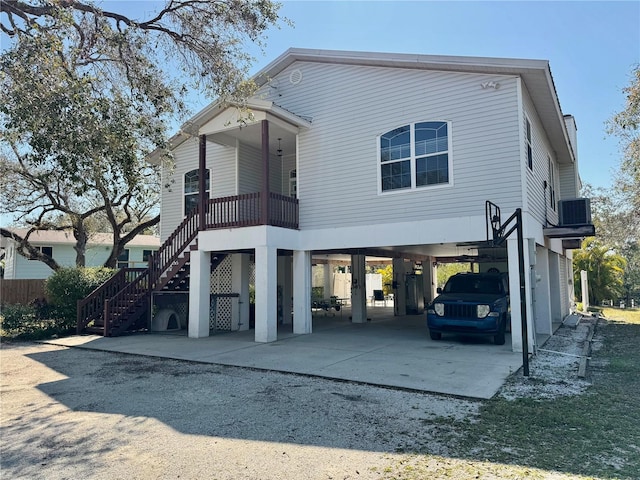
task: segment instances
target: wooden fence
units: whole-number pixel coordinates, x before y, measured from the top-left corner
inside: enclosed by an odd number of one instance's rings
[[[0,304],[22,304],[26,305],[35,299],[45,297],[45,291],[44,289],[45,279],[0,279]]]

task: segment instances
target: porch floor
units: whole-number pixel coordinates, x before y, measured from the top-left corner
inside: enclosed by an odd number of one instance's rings
[[[188,338],[183,331],[176,334],[138,334],[109,338],[90,335],[76,336],[45,341],[51,344],[149,356],[301,374],[390,387],[476,398],[491,398],[499,389],[509,374],[517,370],[522,364],[522,354],[511,352],[511,339],[508,333],[506,345],[495,346],[489,337],[464,337],[445,335],[441,341],[432,341],[429,336],[424,315],[394,317],[392,307],[368,307],[368,322],[354,325],[349,319],[350,311],[348,307],[338,312],[314,312],[312,335],[293,335],[291,325],[279,325],[277,341],[269,343],[255,343],[253,330],[238,332],[220,332],[205,338],[196,339]]]

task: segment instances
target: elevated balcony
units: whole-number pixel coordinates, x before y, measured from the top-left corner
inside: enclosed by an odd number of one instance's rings
[[[252,193],[209,199],[204,215],[203,229],[207,230],[264,225],[268,225],[291,229],[298,229],[298,199],[270,191],[265,203],[265,196],[260,192]]]

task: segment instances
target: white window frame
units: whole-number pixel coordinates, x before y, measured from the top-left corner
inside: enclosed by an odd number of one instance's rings
[[[186,175],[195,172],[199,173],[199,169],[195,168],[197,169],[192,169],[185,172],[182,176],[182,191],[181,189],[182,194],[181,199],[182,197],[182,216],[184,217],[187,215],[185,211],[186,203],[186,199],[187,193],[185,193],[186,179]],[[209,181],[209,189],[205,190],[205,194],[207,194],[207,198],[210,198],[211,192],[211,171],[207,167],[206,172],[208,173]],[[187,195],[199,195],[200,191],[196,192],[191,192]]]
[[[410,192],[421,191],[427,189],[448,188],[453,186],[453,159],[452,136],[452,121],[439,119],[429,119],[412,122],[404,123],[388,129],[376,136],[377,152],[376,163],[379,195],[390,195]],[[410,161],[411,183],[410,187],[387,190],[382,190],[382,166],[384,164],[381,160],[382,151],[381,146],[381,137],[394,129],[410,126],[410,157],[398,161]],[[447,150],[438,152],[433,154],[421,155],[416,156],[415,147],[415,125],[423,123],[436,123],[438,122],[447,124]],[[448,181],[444,183],[416,186],[416,180],[417,168],[416,166],[418,158],[440,155],[446,153],[448,157],[447,163],[448,177]]]

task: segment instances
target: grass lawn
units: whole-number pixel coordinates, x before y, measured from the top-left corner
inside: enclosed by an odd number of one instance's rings
[[[443,421],[443,434],[449,436],[448,443],[452,448],[446,457],[431,455],[427,452],[414,455],[384,472],[386,479],[467,478],[552,479],[640,479],[640,310],[621,310],[608,308],[603,311],[605,317],[597,322],[594,346],[587,373],[589,385],[583,393],[552,398],[519,398],[510,400],[499,395],[483,403],[478,416],[463,422]]]

